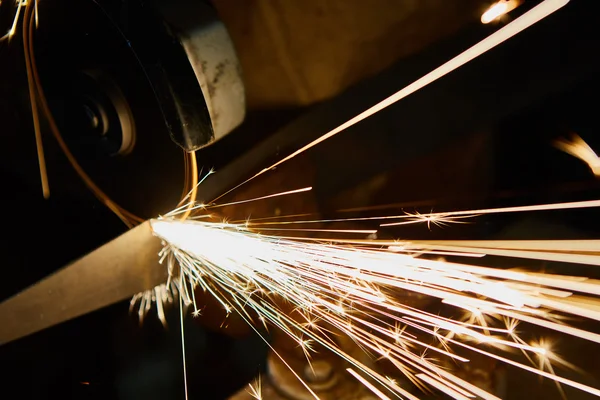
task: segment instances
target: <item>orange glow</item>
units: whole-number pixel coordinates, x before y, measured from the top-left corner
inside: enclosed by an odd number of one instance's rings
[[[481,17],[481,21],[483,24],[487,24],[495,20],[513,10],[520,5],[521,1],[517,0],[500,0],[491,6],[483,13]]]
[[[559,139],[554,142],[555,147],[577,158],[586,163],[592,172],[596,177],[600,177],[600,157],[595,152],[581,137],[576,134],[572,134],[570,139],[563,138]]]
[[[192,287],[197,287],[212,294],[228,312],[235,312],[252,326],[252,309],[263,323],[277,327],[298,343],[309,363],[316,344],[339,356],[349,364],[347,372],[380,399],[390,399],[381,389],[385,389],[398,396],[415,400],[401,388],[337,346],[331,335],[333,331],[346,335],[366,350],[391,362],[399,372],[420,387],[439,390],[455,398],[468,399],[476,397],[495,399],[492,394],[480,391],[450,372],[442,376],[434,360],[438,357],[447,357],[458,363],[470,362],[452,349],[461,347],[571,387],[599,396],[600,390],[558,375],[553,366],[576,368],[556,354],[545,337],[531,343],[514,331],[518,323],[534,324],[566,335],[600,343],[600,334],[553,321],[560,315],[600,321],[600,312],[589,306],[597,304],[600,293],[600,282],[585,277],[499,269],[484,266],[418,258],[402,249],[466,251],[509,257],[552,260],[559,256],[563,262],[581,262],[582,252],[597,252],[598,241],[494,241],[412,242],[329,239],[309,242],[252,232],[245,224],[237,224],[178,220],[168,216],[151,222],[154,233],[166,243],[160,259],[179,263],[180,275],[172,278],[183,302],[195,306]],[[453,319],[404,304],[400,292],[424,295],[462,311],[465,317]],[[533,366],[495,354],[497,350],[522,352]],[[291,318],[274,298],[284,298],[306,322]],[[423,332],[439,342],[439,347],[419,337]],[[323,329],[316,321],[322,321],[334,330]],[[586,259],[584,263],[594,265],[596,260]],[[436,358],[424,358],[425,350]],[[568,209],[574,204],[566,203],[559,206]],[[142,303],[139,308],[142,313],[148,303]]]

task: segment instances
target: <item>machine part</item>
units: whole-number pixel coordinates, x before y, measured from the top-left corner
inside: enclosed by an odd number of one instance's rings
[[[84,71],[76,76],[71,95],[65,102],[66,113],[71,117],[66,120],[65,138],[69,143],[71,148],[82,157],[111,157],[129,154],[135,145],[136,133],[132,112],[122,92],[113,80],[101,71]]]
[[[108,2],[98,3],[118,27],[140,63],[158,101],[166,127],[172,140],[186,151],[193,151],[213,141],[214,135],[207,104],[202,91],[179,38],[156,6],[148,5],[141,1],[130,1],[110,10]]]
[[[161,242],[153,235],[149,222],[145,222],[73,263],[0,304],[0,345],[4,344],[125,299],[136,293],[151,289],[155,286],[165,282],[167,278],[167,270],[158,264],[158,253],[161,248]]]
[[[206,1],[175,0],[171,1],[158,1],[153,7],[142,1],[130,1],[121,5],[98,3],[117,25],[143,68],[160,106],[165,124],[173,141],[186,151],[194,151],[206,146],[221,138],[242,122],[245,114],[244,90],[238,61],[228,33],[212,6]]]
[[[235,49],[225,26],[219,19],[215,9],[206,2],[194,0],[161,1],[160,9],[170,27],[170,32],[179,39],[186,53],[205,98],[210,116],[214,135],[211,141],[203,144],[197,143],[202,147],[222,138],[243,122],[245,114],[245,96],[240,65],[236,55]]]
[[[39,3],[40,14],[53,23],[41,24],[34,34],[34,51],[41,84],[58,129],[69,149],[81,167],[96,185],[115,203],[135,215],[145,219],[167,212],[178,203],[184,190],[185,168],[181,150],[171,139],[161,109],[161,105],[141,63],[111,14],[98,3],[89,0],[74,3],[63,0]],[[71,182],[72,168],[55,144],[55,140],[46,140],[44,144],[47,155],[49,178],[54,198],[65,196],[86,201],[89,197],[88,188]],[[196,79],[190,67],[192,84]]]
[[[135,215],[148,218],[167,212],[179,202],[181,193],[190,191],[183,182],[187,175],[179,148],[191,152],[208,145],[221,138],[243,121],[245,113],[244,87],[235,51],[225,28],[209,2],[161,1],[129,0],[123,3],[106,0],[90,0],[74,3],[62,0],[40,5],[40,13],[53,24],[41,24],[34,36],[34,52],[42,86],[59,130],[81,167],[100,189],[117,204]],[[53,176],[59,168],[53,165],[48,167],[54,194],[66,190],[71,195],[80,195],[72,184],[64,187]],[[48,160],[54,160],[51,141],[47,146]]]

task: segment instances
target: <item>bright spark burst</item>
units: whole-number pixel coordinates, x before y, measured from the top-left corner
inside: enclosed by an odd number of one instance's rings
[[[334,219],[306,220],[275,221],[263,222],[259,222],[262,220],[252,220],[246,222],[246,226],[255,228],[259,230],[287,230],[278,228],[266,228],[263,226],[269,226],[307,224],[327,223],[336,222],[362,222],[379,220],[402,219],[402,221],[389,224],[383,224],[380,226],[388,226],[418,224],[425,223],[430,230],[432,226],[445,227],[451,224],[465,224],[470,222],[461,220],[475,217],[479,214],[474,213],[459,215],[454,215],[451,213],[432,213],[423,214],[417,211],[411,212],[404,211],[403,215],[371,217],[340,218]]]
[[[228,313],[237,312],[247,321],[254,322],[250,310],[256,312],[261,323],[276,326],[295,340],[309,360],[317,344],[337,354],[353,367],[346,370],[381,399],[389,399],[382,389],[409,399],[416,399],[393,379],[379,374],[339,348],[332,336],[340,332],[354,340],[360,347],[389,361],[416,386],[435,388],[455,398],[496,397],[442,369],[433,358],[425,358],[426,351],[464,363],[469,360],[451,351],[453,346],[471,350],[595,395],[600,395],[600,391],[556,375],[553,366],[575,367],[558,356],[547,340],[528,343],[517,334],[517,325],[521,322],[537,325],[569,335],[600,343],[600,335],[556,322],[557,317],[568,315],[600,320],[600,312],[587,304],[600,296],[600,284],[585,279],[512,271],[414,258],[414,251],[433,254],[493,254],[512,257],[522,257],[549,260],[574,261],[573,249],[545,251],[522,244],[462,242],[458,243],[411,242],[386,246],[377,241],[356,242],[340,239],[333,243],[309,242],[256,233],[253,224],[233,224],[175,220],[168,218],[153,221],[153,230],[166,244],[161,257],[169,266],[169,282],[132,298],[131,307],[138,306],[140,321],[155,303],[159,318],[166,325],[164,304],[173,303],[177,294],[182,305],[193,306],[195,316],[200,314],[194,295],[194,287],[198,286],[212,294]],[[517,20],[392,96],[256,175],[264,173],[418,90],[499,44],[566,4],[565,0],[547,0]],[[465,318],[455,320],[410,307],[393,295],[400,291],[408,291],[436,298],[461,310]],[[441,226],[485,213],[488,209],[454,213],[407,214],[400,216],[369,219],[399,219],[403,221],[383,225],[400,225],[418,223]],[[581,139],[574,138],[572,142],[561,141],[559,147],[587,163],[597,176],[598,156]],[[15,35],[25,0],[17,0],[13,22],[0,41],[8,40]],[[495,351],[508,350],[521,351],[536,368],[498,355]],[[300,323],[281,309],[274,297],[287,299],[306,322]],[[594,264],[598,247],[593,243],[594,252],[576,255],[581,263]],[[248,200],[252,201],[311,190],[304,188]],[[253,397],[262,398],[259,380],[250,390]],[[198,205],[197,209],[215,208],[242,203]],[[327,232],[372,233],[364,230],[330,230]],[[441,344],[436,346],[421,338],[423,333]],[[505,327],[494,326],[496,320],[504,321]],[[37,0],[35,3],[35,24],[38,24]],[[322,328],[322,322],[338,332]],[[507,209],[499,212],[532,211]],[[291,229],[260,228],[279,231]],[[312,229],[294,229],[306,232]]]
[[[262,388],[261,377],[259,376],[253,381],[255,382],[248,384],[249,388],[247,391],[249,395],[253,398],[257,400],[261,400],[263,399],[262,394]]]
[[[173,215],[153,222],[153,229],[165,242],[162,258],[168,260],[172,280],[153,292],[139,295],[132,304],[140,300],[141,317],[153,302],[161,303],[176,291],[183,303],[194,305],[194,314],[199,313],[194,297],[194,288],[198,286],[211,293],[228,313],[237,312],[248,322],[254,322],[254,312],[261,324],[269,323],[285,332],[296,341],[308,360],[316,345],[332,351],[352,365],[347,371],[380,398],[387,399],[386,391],[408,399],[417,398],[389,378],[383,376],[342,350],[331,336],[340,332],[350,338],[364,350],[387,360],[418,387],[437,389],[455,398],[462,399],[477,397],[496,399],[492,395],[446,371],[437,364],[436,358],[447,357],[457,362],[469,362],[467,358],[453,352],[452,348],[461,347],[598,396],[600,391],[556,375],[552,365],[570,366],[543,342],[528,343],[516,333],[518,322],[534,324],[569,335],[600,343],[600,335],[556,322],[561,316],[568,315],[600,320],[600,314],[586,305],[600,293],[599,285],[584,278],[577,280],[546,274],[536,274],[415,258],[414,253],[483,255],[487,254],[531,258],[552,260],[551,253],[569,261],[574,256],[567,251],[540,251],[519,247],[493,246],[474,243],[382,243],[378,241],[354,241],[339,239],[326,243],[299,238],[293,239],[258,233],[264,230],[285,230],[274,228],[257,228],[256,225],[273,225],[281,222],[234,224],[175,220]],[[489,50],[565,5],[567,0],[547,0],[492,35],[398,92],[252,177],[248,181],[268,171],[420,89]],[[489,212],[535,211],[533,208],[404,215],[369,219],[401,219],[383,226],[419,223],[442,225]],[[404,304],[394,294],[402,291],[413,292],[435,298],[462,311],[465,318],[457,320],[431,314]],[[536,368],[496,354],[508,350],[521,351]],[[290,303],[306,322],[300,323],[280,307],[276,298]],[[241,204],[237,202],[222,205],[210,204],[195,207],[201,209]],[[584,254],[577,262],[586,263],[598,254]],[[305,190],[283,192],[248,201],[301,192]],[[564,205],[550,205],[557,208],[535,206],[535,210],[569,208]],[[261,398],[259,389],[252,392],[255,398]],[[496,320],[504,321],[505,327],[497,327]],[[334,330],[321,328],[322,322]],[[347,233],[366,233],[362,231],[343,231]],[[159,314],[164,323],[164,312],[159,310]],[[586,203],[571,208],[591,206]],[[175,272],[174,259],[179,267]],[[425,356],[434,353],[434,359]]]
[[[335,353],[350,365],[349,372],[360,381],[371,382],[369,389],[381,399],[385,391],[406,398],[416,398],[396,383],[351,356],[336,344],[334,334],[345,334],[366,351],[392,363],[399,372],[420,387],[434,388],[456,398],[482,397],[490,399],[495,397],[441,368],[436,359],[448,358],[460,363],[470,360],[453,350],[463,348],[595,395],[600,396],[600,390],[557,375],[552,366],[573,367],[558,356],[545,341],[528,343],[515,331],[519,322],[537,325],[565,334],[600,343],[600,335],[556,322],[562,316],[576,316],[600,321],[600,314],[588,305],[600,295],[600,284],[591,280],[539,273],[531,273],[417,258],[396,248],[392,250],[376,241],[364,241],[359,248],[352,241],[331,243],[288,239],[255,233],[244,225],[178,220],[167,217],[152,221],[153,231],[167,244],[162,254],[172,265],[176,259],[179,265],[178,288],[188,299],[196,286],[211,293],[226,310],[239,313],[249,323],[268,321],[295,340],[309,362],[316,345]],[[462,311],[465,317],[461,320],[432,314],[404,304],[397,293],[410,292],[435,298]],[[534,366],[529,366],[501,353],[522,352]],[[280,307],[277,299],[283,299],[294,307],[297,318]],[[321,321],[336,332],[320,329]],[[434,358],[424,358],[425,351]]]

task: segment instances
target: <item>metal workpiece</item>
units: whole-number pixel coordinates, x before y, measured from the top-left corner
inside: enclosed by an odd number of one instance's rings
[[[167,278],[167,269],[159,264],[158,254],[162,246],[160,240],[154,236],[149,221],[140,225],[94,251],[19,293],[0,304],[0,345],[4,344],[126,299],[135,293],[151,289],[155,286],[165,282]]]

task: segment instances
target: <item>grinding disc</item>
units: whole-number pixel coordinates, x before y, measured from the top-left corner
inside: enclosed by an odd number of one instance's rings
[[[138,56],[127,40],[114,17],[96,2],[88,1],[72,2],[54,1],[40,4],[40,14],[44,14],[46,22],[40,25],[35,35],[35,55],[45,93],[63,138],[85,171],[108,196],[122,207],[144,219],[172,209],[179,202],[184,182],[184,157],[180,148],[172,141],[158,100]],[[51,176],[55,182],[59,177]]]

